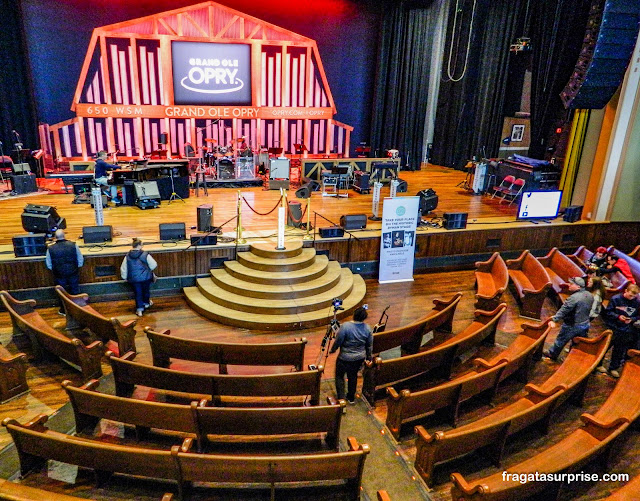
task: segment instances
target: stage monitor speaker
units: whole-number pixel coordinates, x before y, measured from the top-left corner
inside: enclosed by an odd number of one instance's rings
[[[35,174],[23,174],[17,175],[10,175],[11,191],[18,195],[36,192],[38,191]]]
[[[147,181],[145,182],[138,182],[134,183],[134,187],[136,196],[136,199],[141,200],[160,200],[161,196],[159,191],[157,181]]]
[[[417,193],[417,196],[420,197],[419,206],[421,215],[425,215],[433,211],[437,208],[439,199],[437,194],[433,189],[429,188],[421,191]]]
[[[340,226],[346,230],[361,229],[366,228],[367,222],[367,214],[355,214],[353,215],[345,215],[341,216],[340,221]]]
[[[52,214],[35,214],[23,212],[21,216],[22,224],[25,231],[36,233],[52,233],[56,230],[66,228],[66,220],[63,218],[56,219]]]
[[[14,248],[14,253],[16,257],[42,256],[46,255],[46,234],[15,235],[12,239]]]
[[[582,216],[583,206],[570,206],[565,209],[563,217],[564,221],[572,223],[578,221],[580,221]]]
[[[295,192],[296,197],[300,199],[306,199],[310,197],[313,191],[319,191],[321,185],[316,181],[305,178],[306,182]]]
[[[398,178],[399,185],[398,183],[397,190],[396,188],[397,193],[406,193],[408,190],[408,185],[407,181],[399,179]]]
[[[319,234],[321,238],[329,238],[344,237],[344,229],[338,226],[333,226],[331,227],[323,228],[319,228]]]
[[[113,231],[111,225],[105,225],[103,226],[87,226],[83,227],[82,237],[85,244],[90,243],[101,243],[105,242],[112,241]]]
[[[443,213],[443,227],[448,230],[455,229],[462,229],[466,228],[467,223],[468,213]]]
[[[191,234],[190,237],[191,245],[216,245],[218,236],[214,234],[199,233],[197,234]]]
[[[197,228],[198,232],[206,233],[211,231],[213,218],[213,204],[204,204],[197,207]]]
[[[186,237],[186,227],[185,223],[161,223],[159,226],[159,230],[160,240],[184,240]]]
[[[27,163],[16,163],[18,164],[13,164],[13,165],[12,169],[14,174],[27,174],[31,173],[31,169],[29,164]]]

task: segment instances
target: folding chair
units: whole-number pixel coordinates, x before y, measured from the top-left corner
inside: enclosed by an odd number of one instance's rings
[[[514,201],[522,192],[526,181],[522,178],[517,178],[513,183],[511,187],[507,191],[503,191],[503,195],[500,203],[508,197],[511,197],[509,205],[511,205]]]
[[[497,193],[504,193],[512,188],[513,184],[515,181],[515,177],[512,175],[507,175],[501,182],[499,186],[493,186],[492,188],[494,192],[491,198],[492,199],[495,197]]]

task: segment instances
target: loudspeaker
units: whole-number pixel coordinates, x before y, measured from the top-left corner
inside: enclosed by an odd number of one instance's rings
[[[563,220],[572,223],[580,220],[582,215],[583,206],[570,206],[565,209],[565,211],[563,216]]]
[[[191,245],[217,245],[217,235],[213,234],[205,234],[199,233],[197,234],[191,234],[190,237]]]
[[[408,185],[407,181],[399,179],[398,178],[399,183],[396,190],[397,193],[406,193],[408,190]]]
[[[147,181],[145,182],[135,182],[134,186],[136,197],[136,199],[141,200],[160,200],[161,198],[160,193],[158,187],[157,181]]]
[[[453,229],[462,229],[466,228],[467,223],[468,213],[443,213],[443,227],[448,230]]]
[[[100,243],[110,241],[112,241],[113,230],[111,225],[107,225],[103,226],[89,226],[83,227],[82,237],[85,243]]]
[[[184,240],[186,237],[186,228],[185,223],[161,223],[159,226],[159,230],[160,240]]]
[[[42,256],[46,255],[46,234],[30,234],[28,235],[17,235],[12,238],[14,249],[14,253],[16,257]]]
[[[211,231],[212,226],[213,214],[213,205],[209,204],[204,204],[197,207],[197,228],[198,232],[203,232],[205,233]]]
[[[300,199],[306,199],[310,197],[313,191],[318,191],[320,187],[319,183],[313,180],[307,180],[307,182],[303,185],[295,192],[295,196]]]
[[[370,174],[367,172],[358,170],[354,172],[354,180],[352,188],[356,191],[360,193],[367,192],[367,194],[370,190]]]
[[[417,196],[420,197],[419,206],[421,215],[425,215],[433,211],[437,208],[439,199],[436,193],[433,189],[429,188],[430,189],[423,190],[417,193]]]
[[[366,228],[367,222],[367,214],[356,214],[354,215],[345,215],[341,216],[340,221],[340,226],[346,230],[358,229],[362,229]]]
[[[344,237],[344,229],[338,226],[333,226],[326,228],[319,228],[319,234],[321,238],[327,238]]]
[[[22,174],[18,175],[12,175],[10,176],[11,191],[17,194],[25,194],[34,192],[38,191],[35,174]]]

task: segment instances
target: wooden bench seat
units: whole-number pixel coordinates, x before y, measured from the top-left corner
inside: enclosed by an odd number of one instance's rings
[[[541,423],[540,429],[546,434],[552,413],[563,402],[572,397],[575,402],[581,402],[588,379],[603,358],[609,346],[611,331],[605,331],[595,339],[574,338],[574,346],[564,361],[546,381],[540,385],[529,384],[525,388],[528,394],[497,411],[452,430],[435,432],[430,435],[423,426],[416,426],[416,453],[415,468],[428,485],[432,485],[434,468],[438,464],[483,448],[496,465],[500,464],[507,438],[537,423]]]
[[[629,350],[629,358],[615,387],[605,402],[595,414],[582,414],[583,425],[560,441],[534,456],[520,463],[507,468],[507,473],[528,473],[543,472],[548,474],[572,472],[582,468],[597,456],[610,453],[614,440],[622,434],[640,415],[640,400],[638,396],[640,389],[640,351]],[[546,491],[549,498],[554,499],[562,485],[562,481],[556,483],[540,481],[522,483],[517,479],[505,478],[502,471],[469,483],[458,472],[452,475],[453,485],[451,491],[453,499],[478,499],[505,500],[520,499]]]
[[[307,340],[304,338],[290,342],[252,344],[224,343],[194,340],[171,336],[169,330],[157,332],[146,326],[144,330],[148,338],[151,348],[154,366],[169,368],[171,358],[219,364],[219,374],[227,374],[227,365],[260,366],[284,366],[288,370],[292,367],[297,371],[302,371],[304,363],[304,351]]]
[[[174,446],[170,451],[120,445],[71,436],[47,429],[45,425],[48,416],[42,415],[23,426],[13,419],[7,418],[2,423],[11,435],[16,446],[20,461],[20,471],[23,476],[32,471],[40,469],[50,459],[95,470],[98,480],[104,482],[113,473],[118,473],[172,481],[177,483],[180,497],[183,500],[192,482],[252,484],[268,484],[271,488],[273,500],[275,484],[285,483],[342,481],[346,488],[350,499],[359,500],[362,474],[365,459],[370,449],[366,444],[358,445],[354,438],[348,437],[349,451],[318,454],[265,456],[200,454],[189,452],[192,439],[186,438],[182,446]]]
[[[138,435],[144,434],[151,429],[175,431],[195,437],[199,451],[205,449],[211,436],[215,435],[217,440],[227,437],[242,438],[248,441],[255,441],[256,437],[271,438],[278,436],[295,435],[298,440],[303,434],[315,439],[321,434],[330,448],[337,450],[340,424],[346,402],[306,407],[252,408],[230,407],[209,407],[206,400],[185,405],[155,402],[104,394],[97,391],[98,381],[93,380],[81,387],[74,387],[69,380],[62,383],[73,408],[77,433],[91,432],[102,418],[135,426]]]
[[[37,359],[41,358],[46,352],[51,353],[79,368],[85,380],[102,376],[101,360],[104,350],[103,342],[97,341],[85,346],[80,339],[66,337],[48,324],[35,309],[35,300],[20,301],[16,300],[6,291],[0,291],[0,297],[4,305],[9,312],[12,322],[14,335],[25,334],[29,337],[35,355]]]
[[[453,319],[455,311],[462,297],[462,293],[457,292],[450,300],[433,300],[434,308],[425,316],[409,325],[384,331],[373,335],[373,340],[372,351],[374,355],[394,348],[401,347],[402,354],[412,354],[418,352],[422,343],[423,336],[432,331],[451,332]]]
[[[58,285],[55,289],[63,304],[66,314],[67,330],[71,332],[80,329],[87,329],[97,336],[106,346],[111,340],[117,346],[117,350],[110,348],[119,355],[131,352],[136,352],[135,338],[136,334],[135,327],[137,320],[130,320],[123,323],[116,318],[107,318],[94,309],[89,304],[89,298],[88,294],[71,295]]]
[[[582,245],[577,248],[577,250],[572,254],[568,254],[567,257],[573,261],[577,265],[586,271],[587,267],[588,260],[595,254],[584,246]]]
[[[456,357],[460,354],[484,341],[490,344],[494,343],[497,324],[507,308],[504,302],[493,312],[476,311],[474,321],[465,329],[451,338],[430,349],[414,354],[402,357],[384,360],[380,356],[366,362],[363,371],[363,395],[371,405],[375,405],[376,391],[386,387],[436,370],[439,377],[449,378]]]
[[[563,253],[554,246],[546,256],[537,258],[543,266],[549,277],[551,282],[551,288],[559,299],[562,304],[570,294],[567,289],[569,279],[575,277],[581,277],[584,273],[580,267]]]
[[[474,308],[487,311],[491,311],[499,306],[502,295],[507,288],[509,279],[508,270],[506,264],[498,252],[494,252],[488,261],[475,263],[476,296],[476,302]]]
[[[224,397],[301,397],[308,398],[310,406],[319,404],[321,378],[324,368],[320,366],[314,370],[278,374],[256,375],[239,375],[205,374],[179,371],[146,365],[131,361],[132,353],[119,358],[107,352],[111,364],[118,396],[130,396],[136,385],[194,395],[202,395],[213,400],[214,405],[221,405]],[[229,403],[227,398],[224,403]]]
[[[29,391],[26,378],[27,362],[27,356],[23,353],[12,355],[4,346],[0,345],[0,404],[6,401],[23,394]]]
[[[0,479],[0,499],[11,501],[79,501],[87,498],[81,498],[53,492],[33,487],[23,485],[8,480]]]
[[[640,497],[640,474],[632,479],[622,487],[614,492],[608,497],[603,499],[602,501],[637,501]]]
[[[551,286],[550,278],[541,263],[526,249],[518,259],[506,261],[507,266],[510,279],[514,287],[515,291],[514,295],[520,305],[521,316],[540,319],[543,303],[547,293]]]
[[[462,403],[484,392],[488,394],[488,404],[497,390],[499,383],[513,374],[520,373],[521,379],[525,381],[534,357],[540,358],[543,342],[551,329],[546,322],[538,325],[523,324],[523,331],[508,348],[488,361],[481,359],[474,359],[475,368],[453,380],[431,388],[413,393],[406,389],[399,392],[392,387],[388,389],[386,426],[396,439],[400,437],[402,425],[423,417],[437,410],[446,408],[452,425],[456,427],[459,410]]]

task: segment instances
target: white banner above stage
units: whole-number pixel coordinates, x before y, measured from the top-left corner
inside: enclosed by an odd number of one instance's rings
[[[406,281],[413,281],[413,276],[416,230],[418,221],[419,197],[405,197],[385,198],[383,204],[379,276],[379,283],[386,283]]]

